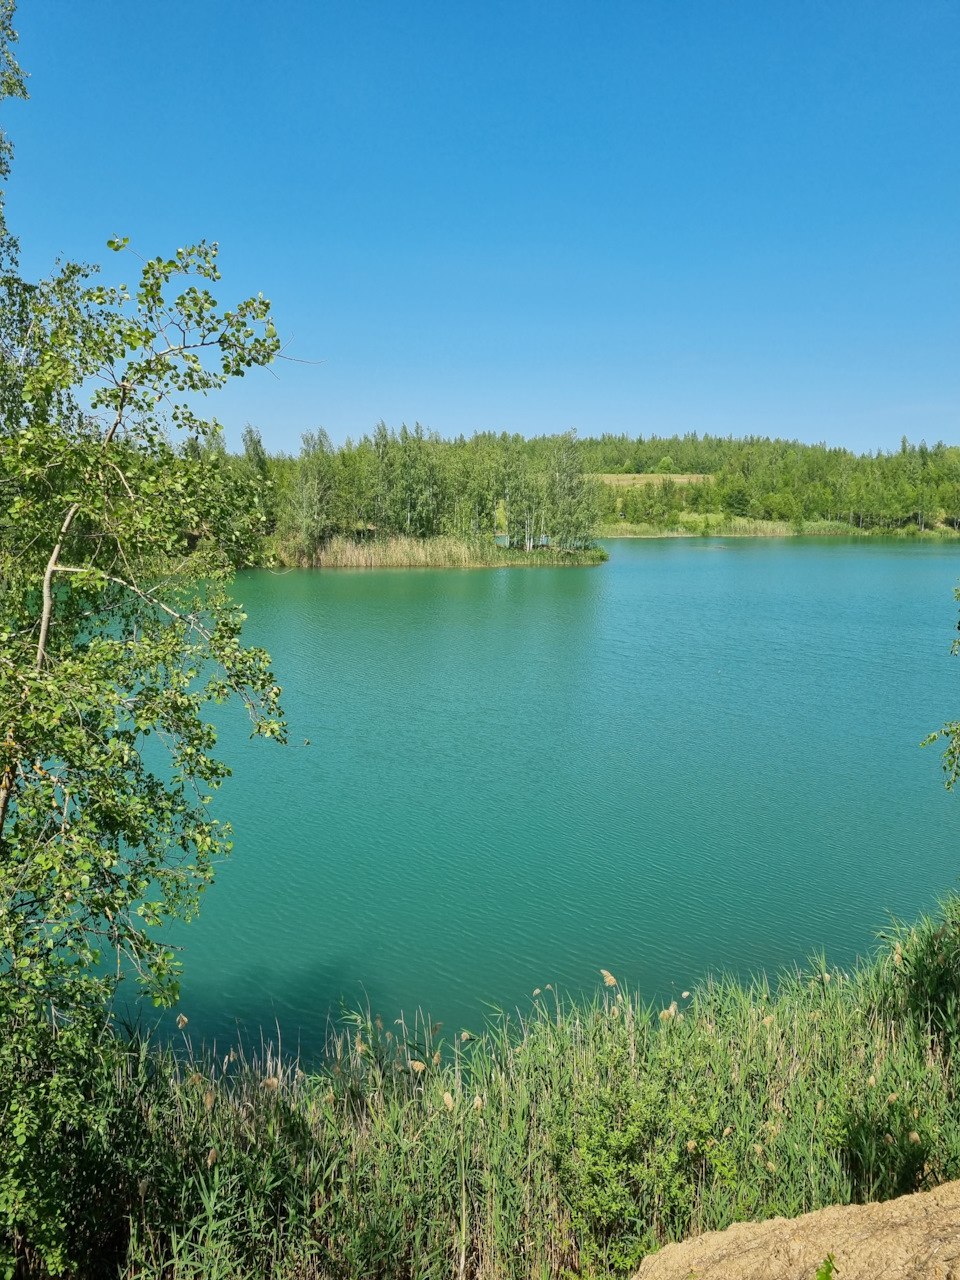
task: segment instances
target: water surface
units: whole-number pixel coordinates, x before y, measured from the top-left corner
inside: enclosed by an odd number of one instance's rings
[[[593,990],[602,966],[647,997],[668,996],[710,972],[776,972],[823,948],[836,963],[850,964],[892,913],[910,917],[956,883],[960,868],[958,799],[943,792],[936,749],[918,750],[920,738],[958,710],[959,660],[949,657],[960,559],[954,546],[808,539],[730,540],[616,541],[605,567],[561,570],[261,572],[242,576],[235,591],[249,612],[248,637],[272,652],[295,740],[311,739],[302,750],[249,741],[241,715],[227,720],[221,741],[236,770],[216,803],[235,823],[235,849],[194,923],[177,931],[187,969],[181,1005],[197,1038],[236,1039],[238,1024],[257,1040],[260,1026],[310,1051],[322,1042],[329,1008],[368,1001],[387,1020],[421,1006],[450,1031],[481,1026],[490,1006],[527,1009],[534,987]]]

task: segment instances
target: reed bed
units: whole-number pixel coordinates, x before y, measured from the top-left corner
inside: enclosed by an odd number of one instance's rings
[[[935,919],[891,930],[876,957],[847,974],[817,961],[776,984],[711,981],[661,1007],[647,1006],[608,973],[591,1005],[568,1004],[548,988],[535,994],[524,1018],[499,1018],[483,1036],[445,1035],[425,1018],[389,1026],[367,1012],[352,1013],[331,1030],[326,1060],[313,1070],[266,1052],[188,1062],[139,1042],[104,1058],[90,1087],[99,1117],[80,1144],[73,1143],[71,1227],[83,1261],[75,1275],[161,1280],[463,1277],[470,1280],[629,1276],[645,1254],[666,1242],[734,1222],[892,1196],[960,1176],[960,1117],[953,1055],[960,1036],[960,902],[952,898]],[[31,1274],[25,1249],[20,1274]]]
[[[367,569],[372,568],[485,568],[511,566],[576,566],[599,564],[608,558],[604,549],[564,550],[541,546],[529,552],[514,548],[507,549],[489,538],[465,538],[446,536],[423,538],[399,536],[359,539],[336,536],[325,542],[309,560],[292,553],[281,544],[271,549],[278,564],[294,567]]]

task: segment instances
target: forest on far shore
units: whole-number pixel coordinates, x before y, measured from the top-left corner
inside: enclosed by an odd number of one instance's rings
[[[867,532],[915,529],[920,532],[938,527],[960,528],[960,448],[939,442],[929,448],[925,442],[914,446],[903,436],[899,451],[856,454],[846,449],[762,437],[726,438],[692,435],[640,438],[606,436],[582,442],[590,470],[606,474],[658,474],[665,477],[660,484],[608,491],[604,511],[636,523],[671,525],[682,511],[789,523],[836,522]],[[670,482],[670,475],[683,475],[684,483]]]
[[[245,428],[242,454],[221,457],[236,477],[253,486],[270,546],[288,563],[311,564],[331,538],[435,537],[500,538],[512,547],[529,551],[546,544],[569,550],[588,546],[592,538],[619,525],[695,531],[697,518],[787,522],[796,531],[814,522],[830,522],[866,532],[960,531],[960,446],[902,442],[899,451],[857,454],[845,449],[763,437],[725,438],[706,435],[577,438],[575,431],[533,438],[488,432],[448,439],[419,426],[391,430],[382,421],[371,434],[335,447],[323,430],[304,434],[298,455],[268,452],[256,427]],[[639,476],[646,482],[614,483],[620,477]]]

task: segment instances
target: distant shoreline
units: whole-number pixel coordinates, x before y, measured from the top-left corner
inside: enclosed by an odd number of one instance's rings
[[[673,528],[661,528],[651,525],[618,524],[602,526],[596,537],[601,540],[617,540],[727,537],[741,538],[844,537],[875,541],[891,540],[902,541],[943,542],[960,541],[960,530],[939,525],[931,529],[920,530],[916,525],[908,525],[901,529],[861,529],[841,522],[825,521],[810,521],[798,525],[789,522],[753,520],[746,517],[731,517],[725,520],[718,516],[715,523],[706,518]]]

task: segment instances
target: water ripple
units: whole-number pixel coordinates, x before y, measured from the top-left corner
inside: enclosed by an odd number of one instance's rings
[[[217,802],[234,823],[236,848],[196,923],[178,933],[185,946],[184,1010],[207,1038],[277,1022],[289,1043],[319,1046],[329,1008],[368,999],[388,1017],[423,1006],[450,1027],[481,1024],[488,1003],[525,1008],[534,986],[592,990],[601,965],[648,996],[665,995],[711,971],[775,971],[825,947],[842,964],[866,949],[891,910],[908,916],[956,881],[955,813],[938,782],[937,757],[916,744],[954,708],[956,671],[948,655],[958,558],[952,548],[795,541],[760,543],[637,542],[615,544],[610,564],[594,571],[246,574],[239,587],[253,640],[271,649],[296,739],[309,736],[312,747],[289,752],[249,740],[240,716],[225,716],[221,738],[236,771]]]

